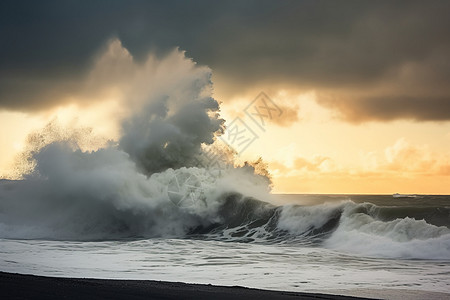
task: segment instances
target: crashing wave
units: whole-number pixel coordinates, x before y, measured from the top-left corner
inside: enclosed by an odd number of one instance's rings
[[[131,113],[122,121],[122,134],[120,139],[94,151],[82,150],[74,135],[59,135],[50,139],[43,138],[25,157],[33,168],[18,181],[0,181],[0,238],[31,239],[82,240],[167,237],[218,239],[228,241],[315,245],[357,253],[390,257],[450,259],[450,232],[447,211],[439,212],[434,211],[420,220],[390,208],[377,207],[370,204],[356,204],[350,201],[312,206],[300,206],[294,205],[278,206],[268,203],[270,184],[268,176],[256,174],[255,168],[248,164],[236,168],[231,159],[225,159],[218,168],[207,165],[205,157],[205,145],[215,144],[216,139],[223,131],[224,121],[219,114],[219,103],[212,98],[211,73],[209,69],[197,66],[180,53],[175,53],[164,62],[156,63],[152,60],[140,66],[133,66],[138,74],[148,74],[152,80],[150,89],[139,80],[140,94],[124,104]],[[227,154],[219,151],[216,156],[222,158]],[[169,71],[164,73],[165,65]]]

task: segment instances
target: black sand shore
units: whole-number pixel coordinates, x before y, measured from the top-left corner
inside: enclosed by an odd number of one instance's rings
[[[232,287],[218,286],[172,282],[137,280],[117,280],[95,279],[67,278],[48,277],[0,272],[0,299],[167,299],[212,299],[216,300],[227,299],[237,300],[242,299],[256,299],[261,300],[272,299],[289,300],[298,299],[366,299],[361,298],[333,295],[290,292],[253,289],[236,286]]]

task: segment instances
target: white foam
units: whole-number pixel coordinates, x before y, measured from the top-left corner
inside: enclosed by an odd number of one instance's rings
[[[38,165],[37,169],[44,178],[6,183],[2,185],[0,208],[0,236],[11,238],[88,239],[97,238],[118,238],[131,235],[152,237],[157,236],[183,236],[189,229],[221,221],[217,211],[222,203],[224,194],[231,191],[251,192],[252,187],[258,191],[258,184],[262,184],[253,173],[252,169],[231,169],[215,175],[204,168],[191,168],[169,169],[163,172],[153,174],[148,178],[137,170],[134,164],[123,151],[112,148],[103,149],[93,152],[74,151],[64,143],[46,146],[37,156]],[[170,192],[177,192],[186,199],[192,196],[195,201],[191,203],[185,202],[181,203],[175,202]],[[196,186],[186,189],[190,183],[180,182],[188,176],[194,179]],[[176,181],[180,184],[180,190],[170,191]]]
[[[367,214],[355,212],[356,204],[346,207],[341,218],[340,224],[336,231],[323,243],[327,248],[334,249],[367,256],[413,259],[442,259],[446,260],[450,259],[450,229],[446,227],[440,227],[429,224],[422,220],[416,220],[408,217],[391,221],[383,221],[377,220]]]

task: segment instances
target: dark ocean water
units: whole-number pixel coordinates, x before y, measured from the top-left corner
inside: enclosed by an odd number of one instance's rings
[[[372,204],[374,209],[377,213],[377,217],[384,221],[388,221],[396,219],[409,217],[419,220],[424,219],[429,223],[438,226],[445,226],[450,228],[450,195],[358,195],[354,194],[342,195],[330,195],[292,194],[280,194],[276,196],[278,203],[283,204],[290,204],[294,203],[307,206],[325,204],[330,204],[347,200],[359,204],[368,203]]]

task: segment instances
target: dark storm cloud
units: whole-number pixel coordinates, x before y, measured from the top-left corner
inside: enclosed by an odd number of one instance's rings
[[[149,50],[161,54],[175,47],[179,47],[201,64],[207,64],[223,79],[229,96],[258,85],[283,84],[298,88],[332,91],[339,96],[340,105],[321,98],[320,103],[339,110],[350,121],[356,111],[363,120],[387,120],[406,117],[418,120],[449,120],[439,107],[450,105],[450,17],[450,2],[446,1],[246,1],[157,1],[3,1],[0,5],[0,106],[5,109],[28,110],[52,106],[62,96],[78,89],[78,82],[84,75],[101,47],[112,37],[118,37],[137,60],[143,60]],[[356,93],[359,97],[347,97]]]
[[[419,97],[397,96],[391,97],[388,96],[384,97],[357,98],[349,99],[342,99],[331,101],[323,101],[322,104],[331,108],[337,109],[342,113],[342,117],[349,122],[358,123],[366,121],[377,121],[381,120],[388,121],[394,120],[398,118],[419,121],[441,121],[450,120],[450,97]]]

